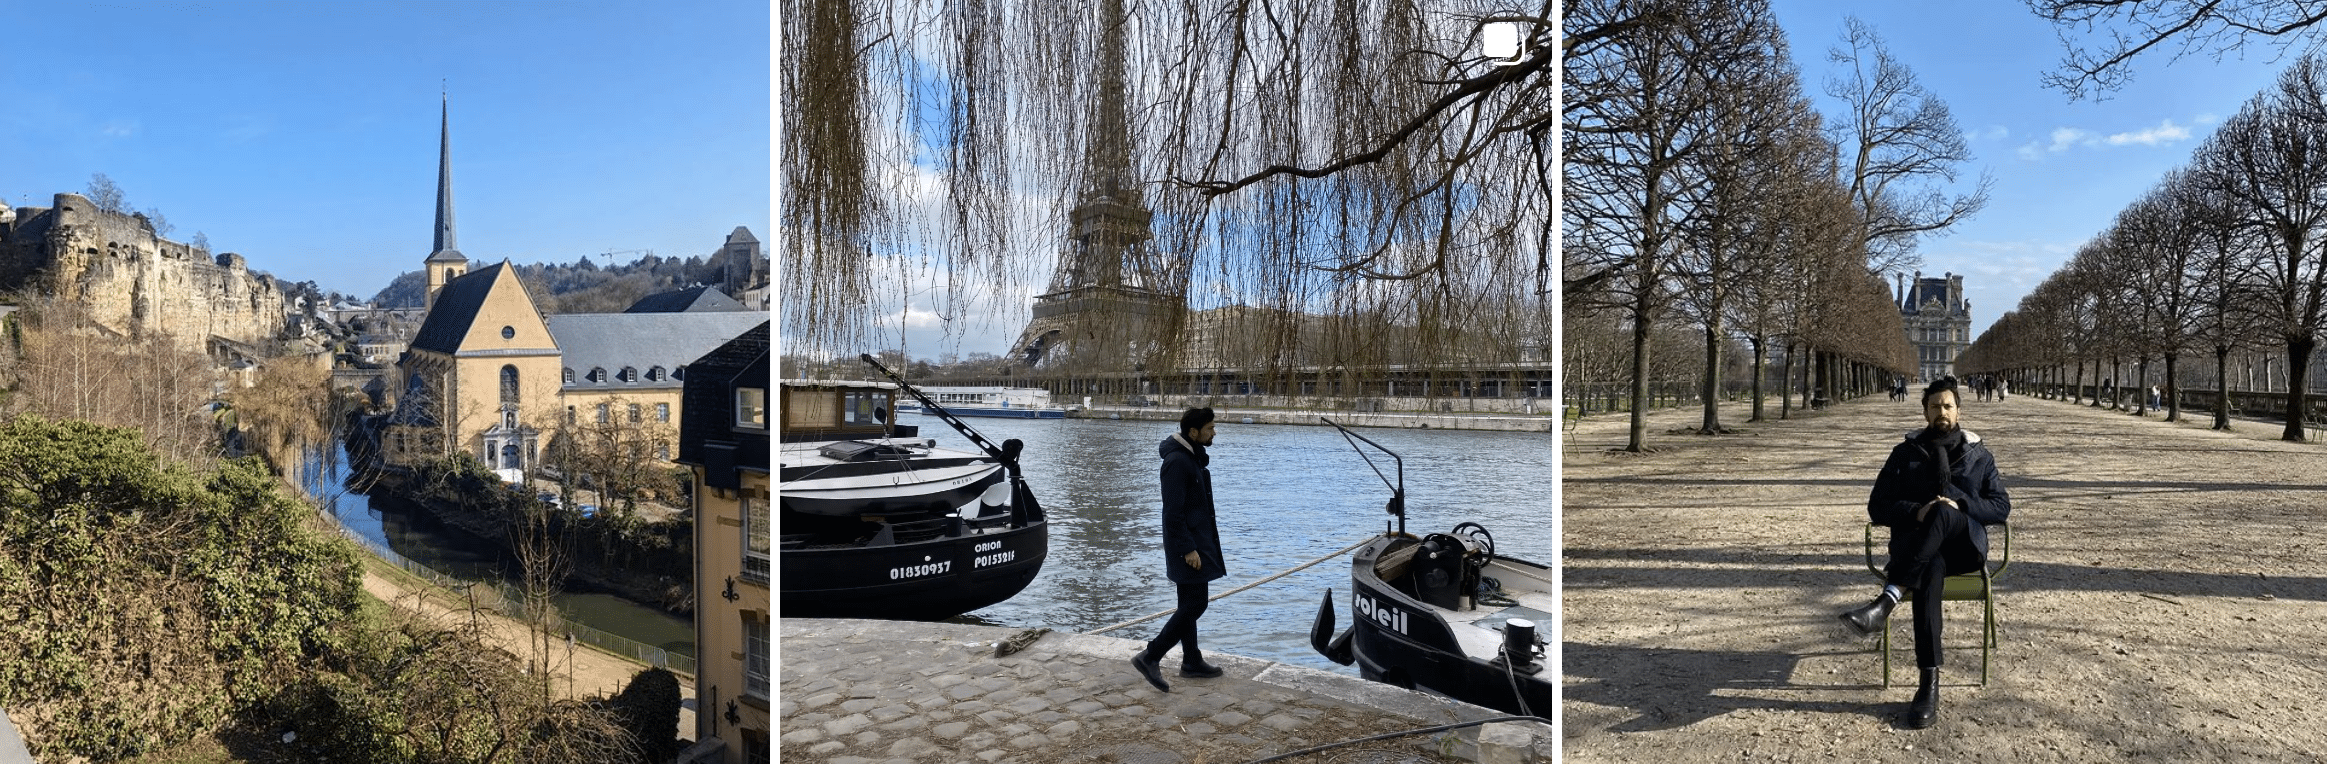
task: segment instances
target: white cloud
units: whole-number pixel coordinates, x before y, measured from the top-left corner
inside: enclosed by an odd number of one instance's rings
[[[2080,143],[2089,143],[2093,134],[2082,129],[2067,127],[2053,129],[2051,136],[2051,143],[2047,150],[2057,153]]]
[[[2075,148],[2104,148],[2124,146],[2163,146],[2179,143],[2190,139],[2193,133],[2189,126],[2177,123],[2168,117],[2154,127],[2106,134],[2077,127],[2057,127],[2049,133],[2049,143],[2031,142],[2022,145],[2016,151],[2017,156],[2026,161],[2039,161],[2049,154],[2056,154]],[[2207,124],[2215,118],[2211,114],[2195,117],[2194,124]]]
[[[2137,144],[2151,146],[2176,142],[2187,139],[2192,135],[2187,127],[2174,124],[2171,119],[2166,119],[2159,126],[2138,131],[2113,134],[2104,140],[2108,145],[2117,146]]]
[[[132,136],[137,133],[140,124],[135,120],[114,120],[105,124],[99,131],[103,136],[116,138]]]
[[[2010,130],[2004,125],[1993,125],[1983,130],[1975,131],[1971,136],[1972,140],[1985,141],[2000,141],[2010,137]]]

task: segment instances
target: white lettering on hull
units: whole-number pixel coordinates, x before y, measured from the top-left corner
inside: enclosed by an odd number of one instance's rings
[[[1374,600],[1363,593],[1358,593],[1355,598],[1356,602],[1355,608],[1360,616],[1371,619],[1382,626],[1393,630],[1401,634],[1409,634],[1407,629],[1408,617],[1404,610],[1385,604],[1377,604]]]

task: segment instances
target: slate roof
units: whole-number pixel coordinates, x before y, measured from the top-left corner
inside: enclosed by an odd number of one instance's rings
[[[498,264],[467,273],[449,282],[441,288],[423,323],[411,342],[410,348],[452,354],[458,351],[460,342],[465,338],[498,278],[511,270],[507,260]]]
[[[592,314],[560,314],[545,317],[547,326],[563,355],[562,366],[574,373],[573,381],[562,388],[567,391],[605,391],[677,389],[682,383],[672,374],[715,348],[769,320],[765,313],[745,311],[714,311],[710,312]],[[593,368],[604,369],[605,379],[599,383],[587,378]],[[637,371],[634,381],[621,380],[621,370],[627,367]],[[657,366],[664,370],[663,380],[650,379],[649,372]]]
[[[623,313],[671,313],[697,311],[745,311],[749,309],[717,289],[709,286],[698,286],[689,288],[645,296],[624,310]]]
[[[739,431],[734,426],[734,389],[740,386],[769,390],[771,378],[768,363],[770,322],[763,320],[756,326],[691,362],[682,400],[678,463],[705,467],[705,484],[724,489],[738,486],[737,474],[749,470],[766,473],[770,464],[768,433]],[[775,415],[771,399],[769,415]]]
[[[758,241],[749,231],[747,227],[742,226],[738,226],[731,233],[726,241],[731,244],[748,242],[757,243]]]

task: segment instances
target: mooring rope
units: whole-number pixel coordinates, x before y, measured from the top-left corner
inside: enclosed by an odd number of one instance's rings
[[[1372,541],[1374,537],[1369,537],[1333,553],[1307,562],[1208,598],[1207,604],[1275,580],[1350,552]],[[1086,635],[1098,635],[1132,626],[1173,614],[1178,610],[1173,608],[1121,623],[1082,633]]]

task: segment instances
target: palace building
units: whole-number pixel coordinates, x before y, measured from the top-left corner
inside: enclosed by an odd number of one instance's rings
[[[1948,273],[1940,277],[1926,277],[1918,271],[1910,283],[1903,274],[1899,278],[1896,297],[1910,345],[1916,350],[1920,380],[1934,380],[1954,373],[1954,362],[1970,344],[1970,303],[1964,296],[1962,275]]]

